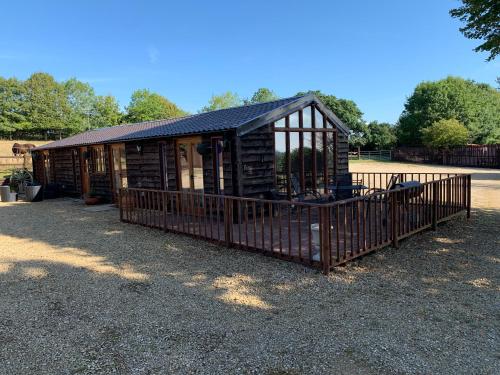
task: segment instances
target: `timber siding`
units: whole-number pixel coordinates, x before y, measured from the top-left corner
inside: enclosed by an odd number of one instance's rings
[[[148,140],[150,141],[127,143],[126,142],[125,147],[127,170],[127,175],[129,187],[137,188],[156,189],[160,189],[161,187],[160,165],[159,144],[159,140]],[[142,151],[140,154],[137,149],[138,145],[142,146]],[[170,187],[171,177],[169,174],[169,185]]]
[[[72,194],[80,192],[79,182],[80,178],[80,173],[78,156],[77,155],[74,162],[74,154],[73,149],[58,149],[53,151],[54,165],[55,169],[57,172],[57,178],[56,182],[61,185],[61,190],[67,193]]]
[[[241,196],[257,196],[267,193],[274,188],[275,181],[274,172],[274,160],[275,156],[274,145],[274,133],[270,124],[264,126],[244,135],[240,138],[239,153],[240,157],[238,167],[241,172],[239,181],[241,182]]]
[[[343,175],[349,173],[348,162],[348,154],[349,150],[348,137],[343,134],[342,132],[338,132],[337,141],[337,175]]]

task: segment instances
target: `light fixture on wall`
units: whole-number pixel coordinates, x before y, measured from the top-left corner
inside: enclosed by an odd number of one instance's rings
[[[136,148],[138,153],[142,155],[143,147],[142,145],[138,144],[137,143]]]

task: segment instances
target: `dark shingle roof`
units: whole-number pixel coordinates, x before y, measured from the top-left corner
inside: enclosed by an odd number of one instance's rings
[[[34,150],[40,150],[65,147],[118,142],[130,140],[183,135],[214,132],[235,129],[239,128],[256,120],[263,117],[268,118],[275,110],[292,105],[296,102],[302,102],[306,97],[312,100],[314,96],[302,96],[287,98],[269,102],[224,109],[177,118],[151,121],[101,128],[85,132],[35,148]]]

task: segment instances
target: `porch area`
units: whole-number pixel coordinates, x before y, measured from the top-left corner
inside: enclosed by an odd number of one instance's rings
[[[192,236],[292,261],[319,268],[328,273],[333,267],[391,244],[397,247],[399,240],[428,228],[436,229],[438,223],[463,212],[470,214],[470,175],[425,173],[412,174],[398,173],[354,173],[352,178],[364,186],[358,197],[334,202],[310,203],[306,201],[270,200],[186,192],[128,188],[119,190],[120,219],[125,222]],[[396,178],[402,182],[412,181],[420,183],[408,187],[388,189],[388,184]]]

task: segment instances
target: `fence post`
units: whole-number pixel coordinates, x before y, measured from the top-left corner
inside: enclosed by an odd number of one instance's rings
[[[399,247],[398,230],[399,209],[397,197],[398,193],[394,191],[388,194],[392,194],[391,197],[391,211],[392,233],[392,247],[397,248]]]
[[[322,206],[320,209],[320,216],[321,230],[320,234],[321,250],[321,255],[323,270],[323,275],[328,275],[330,271],[330,259],[329,236],[330,227],[329,220],[329,208]]]
[[[163,226],[164,232],[167,232],[167,226],[168,221],[167,217],[168,211],[168,195],[166,191],[163,191],[162,193],[163,211]]]
[[[432,183],[432,188],[433,192],[432,197],[432,230],[437,230],[437,223],[438,203],[438,181],[437,183],[436,181]]]
[[[467,218],[470,218],[471,216],[471,174],[467,175]]]
[[[123,222],[123,204],[122,200],[123,196],[123,191],[121,188],[119,189],[118,198],[119,211],[120,217],[120,221]]]
[[[231,200],[229,198],[225,197],[224,198],[224,227],[225,243],[228,248],[231,244],[232,218],[232,209],[230,205]]]

